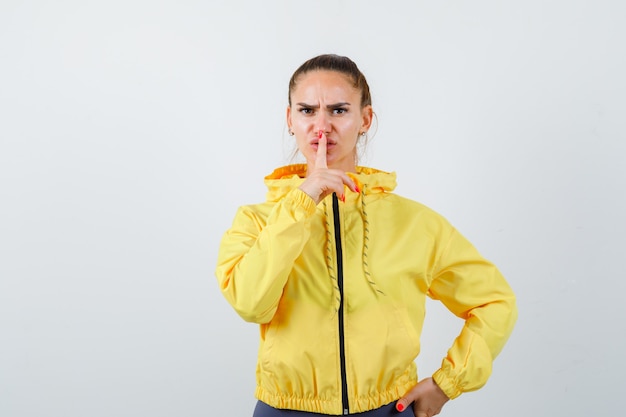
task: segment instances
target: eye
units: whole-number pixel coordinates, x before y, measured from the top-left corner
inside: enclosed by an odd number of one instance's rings
[[[303,114],[306,115],[314,114],[313,113],[313,109],[308,107],[301,107],[298,111]]]
[[[348,110],[345,108],[336,108],[334,109],[333,110],[333,114],[340,115],[346,113]]]

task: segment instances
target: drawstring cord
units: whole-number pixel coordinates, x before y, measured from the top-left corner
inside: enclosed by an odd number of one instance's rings
[[[337,273],[334,267],[333,268],[332,235],[331,230],[333,230],[330,223],[330,217],[328,211],[328,206],[325,198],[323,204],[325,219],[324,218],[326,229],[326,246],[325,250],[326,254],[326,263],[329,275],[333,284],[333,316],[338,313],[341,302],[341,295],[338,283]]]
[[[367,280],[370,285],[374,291],[382,295],[386,294],[381,290],[373,279],[369,267],[369,261],[368,257],[370,234],[370,225],[366,208],[367,205],[365,199],[366,191],[367,185],[362,183],[362,189],[360,197],[361,201],[361,212],[363,223],[364,234],[363,239],[363,256],[362,260],[364,273]]]
[[[332,304],[333,302],[333,315],[338,312],[341,301],[341,295],[338,283],[337,272],[334,266],[333,259],[333,238],[331,230],[335,230],[330,222],[331,215],[325,198],[323,204],[326,232],[326,239],[325,256],[327,269],[333,285]],[[361,207],[361,215],[363,223],[363,243],[362,262],[364,275],[367,281],[374,292],[385,296],[385,294],[376,283],[372,276],[369,265],[369,261],[370,225],[368,217],[366,198],[365,199],[367,184],[362,184],[362,188],[360,193]]]

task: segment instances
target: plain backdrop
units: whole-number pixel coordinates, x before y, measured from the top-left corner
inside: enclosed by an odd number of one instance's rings
[[[443,417],[621,416],[626,362],[625,308],[626,206],[626,3],[618,0],[332,1],[57,0],[0,0],[0,417],[90,417],[251,416],[258,328],[240,319],[220,295],[214,274],[219,241],[239,206],[265,199],[264,176],[289,160],[293,147],[285,125],[288,77],[303,61],[322,52],[346,55],[356,61],[370,82],[379,126],[361,163],[398,174],[398,193],[419,201],[442,213],[503,271],[518,296],[520,319],[485,388],[446,404]],[[436,370],[462,323],[435,302],[429,302],[421,356],[417,360],[421,378]]]

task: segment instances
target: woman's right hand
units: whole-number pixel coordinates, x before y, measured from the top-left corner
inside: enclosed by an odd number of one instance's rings
[[[344,172],[340,170],[328,168],[326,155],[327,151],[327,139],[323,131],[320,131],[316,159],[314,163],[314,167],[309,166],[309,170],[306,179],[299,188],[308,195],[318,204],[328,195],[335,192],[342,201],[345,201],[344,190],[344,185],[354,192],[359,192],[358,188],[352,179]]]

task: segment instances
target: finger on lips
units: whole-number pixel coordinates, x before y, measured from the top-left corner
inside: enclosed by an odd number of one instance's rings
[[[318,130],[318,143],[315,166],[316,169],[324,169],[328,170],[327,159],[327,138],[323,130]],[[342,182],[351,190],[360,194],[360,190],[355,180],[341,172],[337,171],[337,174],[342,178]],[[345,194],[342,192],[337,192],[338,197],[341,201],[345,202]]]
[[[318,145],[316,159],[316,167],[323,168],[327,168],[326,151],[327,153],[327,141],[324,135],[322,129],[318,133]]]

